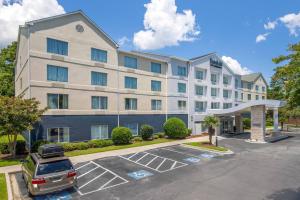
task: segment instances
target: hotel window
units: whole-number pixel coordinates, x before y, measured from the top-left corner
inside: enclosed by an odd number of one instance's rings
[[[135,98],[125,98],[125,110],[137,110],[137,99]]]
[[[178,66],[177,71],[178,69],[177,73],[178,71],[177,75],[180,76],[187,76],[187,71],[186,67],[182,66]]]
[[[91,84],[94,85],[107,86],[107,73],[97,72],[92,71],[91,74]]]
[[[127,123],[129,124],[125,124],[125,127],[129,128],[132,132],[133,137],[134,136],[138,136],[138,123]]]
[[[204,71],[200,70],[197,70],[195,74],[195,78],[199,80],[204,80]]]
[[[217,83],[217,74],[211,74],[211,83],[214,85],[218,84]]]
[[[94,125],[92,126],[91,127],[91,137],[92,141],[94,139],[107,139],[109,138],[108,131],[108,125]]]
[[[256,100],[259,100],[259,96],[257,94],[256,96]]]
[[[51,109],[68,109],[68,95],[66,94],[47,94],[47,100],[48,108]]]
[[[265,96],[262,96],[262,100],[265,100]]]
[[[69,128],[48,128],[47,131],[47,141],[52,142],[50,143],[65,142],[69,142]]]
[[[251,83],[247,83],[247,87],[250,91],[252,88],[252,84]]]
[[[151,80],[151,90],[154,91],[161,91],[161,81],[159,81]]]
[[[186,110],[186,101],[180,100],[178,102],[178,109],[181,110]]]
[[[196,95],[203,96],[204,94],[204,87],[202,86],[196,85],[195,87],[195,91]]]
[[[218,102],[211,102],[211,109],[219,109],[220,107],[220,103]]]
[[[178,92],[181,93],[186,93],[186,84],[184,83],[178,83]]]
[[[161,73],[161,65],[162,64],[158,63],[151,62],[151,72],[157,73]]]
[[[237,79],[235,79],[235,88],[236,90],[239,86],[239,80]]]
[[[91,48],[91,60],[99,62],[107,63],[107,51],[102,50],[94,48]]]
[[[137,69],[137,58],[126,56],[124,58],[124,66],[130,68]]]
[[[50,81],[67,82],[68,82],[68,68],[64,67],[55,66],[51,65],[47,65],[47,80]]]
[[[107,109],[108,105],[108,97],[104,96],[92,96],[91,103],[92,110],[93,109],[100,109],[104,110]]]
[[[262,86],[262,92],[265,92],[265,88],[266,87]]]
[[[243,100],[244,96],[243,92],[242,94],[241,92],[241,100]]]
[[[223,77],[223,84],[227,85],[230,84],[229,79],[229,77],[225,75]]]
[[[52,53],[62,55],[66,55],[67,57],[68,53],[68,42],[66,42],[54,39],[48,38],[47,39],[47,51],[48,53]]]
[[[213,97],[217,97],[218,96],[217,89],[218,88],[211,88],[211,96]]]
[[[235,99],[238,99],[238,93],[239,92],[235,91]]]
[[[225,90],[224,88],[223,93],[223,98],[230,98],[230,91],[229,90]]]
[[[206,102],[198,101],[196,101],[195,104],[195,112],[205,112],[206,108]]]
[[[161,110],[162,101],[160,100],[151,100],[151,106],[152,110]]]
[[[232,103],[223,103],[223,109],[227,109],[232,107]]]
[[[256,85],[255,86],[256,91],[259,91],[259,87],[260,86]]]
[[[131,77],[125,77],[125,88],[132,89],[137,89],[137,78]]]
[[[251,94],[248,94],[248,100],[251,100]]]

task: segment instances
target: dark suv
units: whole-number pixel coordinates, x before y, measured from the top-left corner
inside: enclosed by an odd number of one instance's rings
[[[39,148],[39,153],[33,153],[29,155],[27,159],[23,162],[22,167],[22,174],[28,189],[29,195],[41,195],[62,190],[73,187],[77,185],[77,179],[76,172],[71,162],[67,157],[63,156],[62,147],[55,145],[44,145]]]

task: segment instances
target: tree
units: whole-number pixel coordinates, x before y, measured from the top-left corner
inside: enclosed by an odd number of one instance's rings
[[[39,102],[34,99],[23,99],[19,97],[14,97],[0,96],[0,135],[8,135],[9,147],[9,151],[14,158],[16,154],[16,146],[17,136],[25,131],[33,129],[33,124],[40,120],[40,117],[46,109],[39,109]]]
[[[272,59],[275,64],[284,63],[282,66],[278,66],[275,70],[275,74],[272,76],[271,85],[271,91],[269,95],[270,96],[275,99],[283,99],[287,101],[287,105],[289,109],[294,109],[300,106],[300,43],[288,46],[289,55],[282,55]]]
[[[213,116],[206,116],[204,119],[204,125],[208,127],[209,141],[210,144],[212,144],[212,137],[215,131],[214,127],[215,128],[219,126],[219,121],[217,117]]]
[[[12,44],[7,46],[6,48],[1,49],[0,54],[0,96],[14,96],[14,69],[16,57],[17,42],[12,42]]]

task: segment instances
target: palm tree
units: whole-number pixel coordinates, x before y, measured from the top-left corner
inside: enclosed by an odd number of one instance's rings
[[[219,125],[219,121],[217,117],[213,116],[206,116],[204,119],[204,125],[208,127],[209,141],[210,144],[212,144],[212,137],[215,131],[215,129],[213,129]],[[217,147],[217,142],[216,145]]]

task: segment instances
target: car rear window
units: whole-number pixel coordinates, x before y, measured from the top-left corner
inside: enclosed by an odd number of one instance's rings
[[[60,172],[73,169],[71,162],[67,159],[65,160],[63,160],[55,161],[47,163],[43,163],[39,164],[37,171],[37,175],[41,175],[53,173]]]

